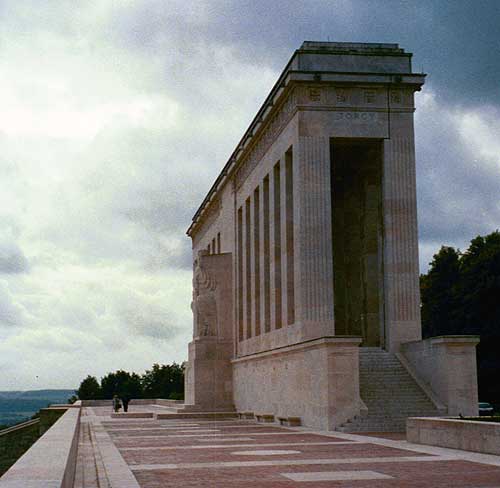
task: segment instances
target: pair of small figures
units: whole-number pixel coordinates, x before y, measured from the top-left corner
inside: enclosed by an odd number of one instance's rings
[[[129,398],[124,396],[120,399],[117,395],[114,395],[112,400],[113,408],[114,412],[117,413],[123,405],[123,408],[124,412],[128,412],[128,405],[130,400]]]

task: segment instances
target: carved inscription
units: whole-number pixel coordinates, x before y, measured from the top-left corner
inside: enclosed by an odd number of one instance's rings
[[[336,102],[340,104],[343,104],[348,102],[349,100],[349,94],[348,90],[343,89],[340,89],[336,90]]]
[[[364,93],[364,102],[368,104],[372,104],[375,103],[376,99],[376,94],[375,90],[365,90]]]
[[[374,112],[334,112],[334,120],[358,121],[369,122],[373,122],[378,120],[378,114]]]
[[[309,97],[310,100],[316,102],[321,100],[321,91],[319,88],[315,87],[310,87],[308,91]]]

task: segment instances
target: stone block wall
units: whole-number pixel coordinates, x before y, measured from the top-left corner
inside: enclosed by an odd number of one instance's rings
[[[407,440],[414,443],[421,444],[458,449],[489,454],[500,455],[500,423],[477,421],[468,421],[457,419],[427,418],[409,418],[407,421]]]
[[[476,347],[479,342],[478,336],[441,336],[402,344],[401,349],[402,354],[414,369],[422,381],[428,385],[433,393],[447,408],[448,415],[478,416],[478,398],[476,352]]]
[[[284,348],[280,350],[237,359],[233,361],[233,377],[235,406],[238,411],[252,412],[256,414],[270,414],[276,417],[300,417],[303,425],[320,429],[332,429],[358,414],[360,410],[358,371],[358,345],[361,339],[357,338],[324,338]]]

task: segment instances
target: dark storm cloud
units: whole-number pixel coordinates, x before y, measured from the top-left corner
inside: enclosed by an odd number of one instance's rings
[[[468,105],[499,103],[500,53],[500,37],[498,33],[500,21],[500,3],[496,0],[484,0],[480,2],[420,0],[419,2],[395,0],[381,2],[377,0],[325,1],[305,2],[301,1],[273,2],[258,0],[254,2],[232,1],[195,3],[187,13],[181,4],[172,6],[158,0],[149,0],[124,11],[113,20],[115,36],[130,47],[152,53],[166,48],[165,57],[170,53],[160,40],[171,35],[181,40],[176,47],[178,56],[177,67],[181,73],[184,60],[193,55],[197,45],[227,46],[237,50],[240,61],[251,64],[267,64],[277,71],[281,69],[293,51],[305,40],[357,41],[362,42],[396,42],[414,54],[414,71],[423,69],[430,74],[429,80],[441,97],[453,103]]]
[[[414,54],[414,69],[429,72],[427,84],[417,98],[416,130],[421,248],[427,262],[442,243],[461,247],[478,233],[488,233],[499,226],[498,186],[500,115],[496,84],[499,77],[499,1],[316,0],[312,1],[161,0],[78,2],[70,0],[22,0],[0,3],[2,84],[0,173],[7,183],[0,193],[2,239],[20,244],[0,252],[0,319],[6,339],[0,340],[0,358],[16,365],[21,384],[30,388],[33,369],[55,378],[52,372],[64,362],[74,383],[88,373],[89,357],[96,375],[120,367],[129,369],[149,367],[153,361],[183,360],[191,331],[191,246],[185,232],[196,209],[294,50],[305,40],[396,42]],[[42,341],[51,346],[51,354],[36,354]],[[62,381],[55,379],[53,385],[63,387]]]
[[[179,3],[166,5],[158,0],[148,0],[123,11],[112,20],[115,39],[135,51],[159,56],[163,60],[165,81],[175,91],[176,97],[196,110],[204,97],[203,82],[207,77],[215,81],[225,67],[215,61],[217,50],[228,49],[237,55],[239,62],[249,66],[260,65],[279,72],[295,49],[305,40],[357,41],[362,42],[396,42],[413,54],[413,70],[428,72],[424,93],[432,93],[436,100],[435,107],[422,107],[417,100],[417,110],[422,116],[417,122],[417,150],[420,241],[424,246],[466,242],[479,233],[492,232],[500,219],[496,195],[498,188],[498,167],[473,150],[456,125],[461,111],[490,109],[491,120],[500,120],[500,101],[498,80],[500,76],[500,38],[498,27],[500,20],[500,1],[490,0],[480,2],[422,0],[418,2],[396,0],[381,1],[371,0],[269,2],[260,0],[251,3],[242,1],[196,2],[187,10]],[[190,62],[206,49],[213,51],[214,63],[196,65]],[[199,77],[200,85],[185,85],[184,78]],[[171,38],[179,40],[174,50],[167,41]],[[206,157],[220,166],[225,162]],[[475,134],[470,132],[466,135],[473,139]]]
[[[496,148],[500,147],[489,139],[500,126],[500,110],[493,109],[476,113],[458,110],[450,111],[443,105],[433,100],[429,103],[424,103],[417,115],[417,126],[416,135],[419,226],[419,239],[422,245],[427,248],[432,247],[436,252],[441,245],[452,245],[463,249],[473,237],[490,233],[500,226],[500,201],[498,197],[500,182],[499,158]]]

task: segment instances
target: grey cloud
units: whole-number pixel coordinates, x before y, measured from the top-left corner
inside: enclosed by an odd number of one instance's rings
[[[496,24],[500,6],[496,1],[475,2],[422,0],[418,2],[361,0],[272,2],[151,0],[128,2],[101,2],[76,6],[71,0],[47,0],[42,7],[37,0],[0,3],[3,41],[18,48],[13,66],[25,76],[12,76],[11,86],[18,88],[23,111],[41,106],[50,108],[68,102],[78,123],[79,110],[95,110],[107,120],[90,139],[73,140],[71,129],[55,137],[6,136],[3,176],[9,179],[11,198],[12,237],[30,257],[30,273],[11,272],[28,268],[20,248],[17,258],[3,265],[13,286],[0,291],[0,321],[11,330],[22,331],[15,340],[0,342],[0,357],[8,354],[11,361],[52,372],[67,359],[64,355],[70,349],[74,382],[86,375],[91,358],[102,372],[118,367],[124,357],[138,368],[151,366],[153,352],[157,361],[182,360],[191,328],[190,289],[191,246],[184,234],[193,214],[294,49],[307,39],[371,42],[396,42],[415,55],[414,67],[430,73],[424,92],[432,90],[441,101],[436,109],[426,111],[417,100],[417,150],[421,241],[426,253],[442,244],[460,245],[478,233],[490,232],[499,225],[498,174],[485,154],[475,154],[450,118],[457,107],[481,107],[493,105],[489,124],[499,123],[497,88],[499,37]],[[157,101],[174,107],[173,125],[163,125],[125,111],[114,118],[106,118],[109,105],[123,107],[131,98],[152,107],[153,119],[163,116],[153,108]],[[53,341],[52,362],[44,366],[33,353],[27,361],[23,353],[30,327],[12,327],[33,321],[38,330],[29,349],[34,352],[49,323],[54,339],[64,330],[69,343]],[[78,82],[86,73],[97,73],[91,84]],[[87,281],[99,283],[94,292],[80,283]],[[80,352],[71,349],[77,343]]]
[[[5,282],[0,281],[0,326],[7,327],[9,328],[22,325],[24,316],[24,311],[19,305],[15,303],[13,298]]]
[[[142,307],[138,308],[124,303],[118,312],[120,318],[129,331],[132,335],[145,337],[150,339],[163,340],[174,339],[181,331],[178,325],[172,323],[173,319],[168,312],[153,305],[142,304]]]
[[[23,273],[29,271],[29,264],[27,259],[18,245],[13,242],[0,242],[0,273],[11,274]]]
[[[193,56],[197,45],[226,46],[236,51],[240,60],[249,64],[264,64],[280,70],[291,54],[304,40],[328,40],[371,42],[399,42],[401,46],[415,53],[415,69],[428,71],[433,84],[444,99],[467,105],[493,103],[498,103],[498,80],[500,76],[500,59],[496,54],[500,49],[500,37],[498,33],[498,20],[500,16],[500,3],[495,0],[484,0],[480,5],[466,0],[448,1],[423,0],[416,2],[390,0],[383,2],[368,0],[303,2],[296,0],[288,2],[271,2],[260,0],[253,2],[233,1],[198,2],[200,14],[183,10],[180,5],[173,8],[160,0],[148,0],[123,10],[112,21],[115,26],[113,30],[119,42],[151,54],[163,54],[166,58],[173,53],[164,39],[177,38],[180,42],[174,46],[178,60],[173,69],[185,75],[190,74],[183,71],[184,60]]]
[[[444,244],[463,247],[476,235],[490,233],[498,227],[500,220],[500,206],[498,198],[498,189],[500,185],[500,176],[498,167],[474,152],[470,145],[471,141],[466,139],[457,130],[453,120],[453,114],[445,112],[442,105],[437,105],[433,111],[420,111],[416,138],[417,148],[417,190],[419,209],[419,238],[422,246],[434,246],[436,251]]]

